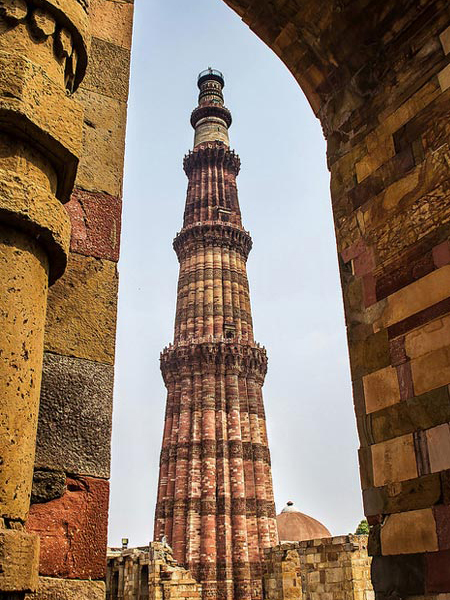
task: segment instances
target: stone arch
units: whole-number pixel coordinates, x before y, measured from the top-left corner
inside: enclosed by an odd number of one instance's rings
[[[372,577],[377,597],[435,594],[450,591],[449,485],[450,461],[449,397],[450,367],[450,224],[448,119],[450,107],[450,8],[440,0],[381,2],[337,0],[327,3],[298,0],[275,2],[268,0],[224,0],[290,69],[320,121],[327,141],[327,155],[331,178],[331,193],[341,274],[356,414],[360,443],[359,460],[365,511],[371,525],[370,550],[373,557]]]
[[[2,329],[10,342],[7,358],[0,363],[2,380],[34,381],[27,389],[2,386],[2,457],[4,464],[0,486],[3,497],[0,548],[5,557],[0,576],[0,595],[39,589],[38,596],[103,598],[106,538],[116,286],[124,137],[133,0],[0,0],[0,15],[2,148],[0,241]],[[328,144],[328,161],[348,333],[356,415],[361,444],[360,463],[365,509],[372,527],[370,544],[377,597],[433,596],[450,593],[450,348],[449,143],[450,65],[450,9],[446,0],[334,0],[328,3],[309,0],[225,0],[291,70],[321,121]],[[29,512],[43,348],[45,352],[32,508]],[[73,226],[70,240],[68,218],[60,203],[68,201],[79,160],[75,191],[66,206]],[[47,295],[47,285],[61,276],[68,260],[68,268]],[[78,434],[74,435],[68,415],[77,420]],[[12,274],[20,279],[20,287],[8,285]],[[40,567],[36,533],[41,535]],[[84,76],[89,50],[90,72]],[[20,445],[10,436],[21,434]],[[23,325],[10,331],[13,322]],[[47,312],[45,343],[43,332]]]

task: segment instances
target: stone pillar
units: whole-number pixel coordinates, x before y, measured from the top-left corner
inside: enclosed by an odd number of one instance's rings
[[[0,497],[1,505],[0,538],[0,594],[34,590],[37,586],[39,542],[36,535],[23,532],[29,509],[33,471],[42,365],[44,329],[48,286],[62,275],[66,266],[70,237],[70,222],[62,204],[68,200],[73,186],[82,142],[82,110],[71,96],[84,76],[87,63],[88,31],[85,7],[76,0],[0,0],[0,328],[2,332],[0,344],[0,379],[2,387],[0,397]]]

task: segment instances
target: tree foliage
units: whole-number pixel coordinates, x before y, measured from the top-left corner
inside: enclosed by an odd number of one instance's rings
[[[359,524],[356,530],[355,534],[358,535],[368,535],[369,533],[369,525],[367,519],[363,519]]]

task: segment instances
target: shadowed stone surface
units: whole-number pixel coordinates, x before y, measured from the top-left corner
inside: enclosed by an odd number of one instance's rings
[[[108,365],[46,353],[44,357],[43,379],[41,393],[36,464],[37,468],[56,469],[98,477],[109,477],[110,457],[110,443],[112,419],[112,401],[114,368]]]
[[[31,500],[31,504],[44,503],[63,496],[66,490],[66,477],[63,472],[35,470],[33,477],[33,482]]]

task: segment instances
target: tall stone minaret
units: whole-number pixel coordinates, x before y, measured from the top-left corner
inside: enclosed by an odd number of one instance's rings
[[[161,369],[168,392],[161,456],[154,538],[159,541],[165,535],[178,562],[186,566],[203,585],[203,599],[249,600],[262,598],[261,563],[263,549],[277,544],[277,535],[270,461],[262,393],[262,388],[267,368],[266,351],[254,342],[246,261],[252,245],[250,236],[242,226],[236,182],[240,166],[240,159],[229,147],[228,130],[232,120],[223,98],[224,79],[220,72],[210,69],[199,75],[199,104],[192,114],[191,123],[195,130],[194,149],[184,158],[184,168],[189,180],[183,228],[173,242],[180,264],[174,343],[164,350],[161,356]]]

